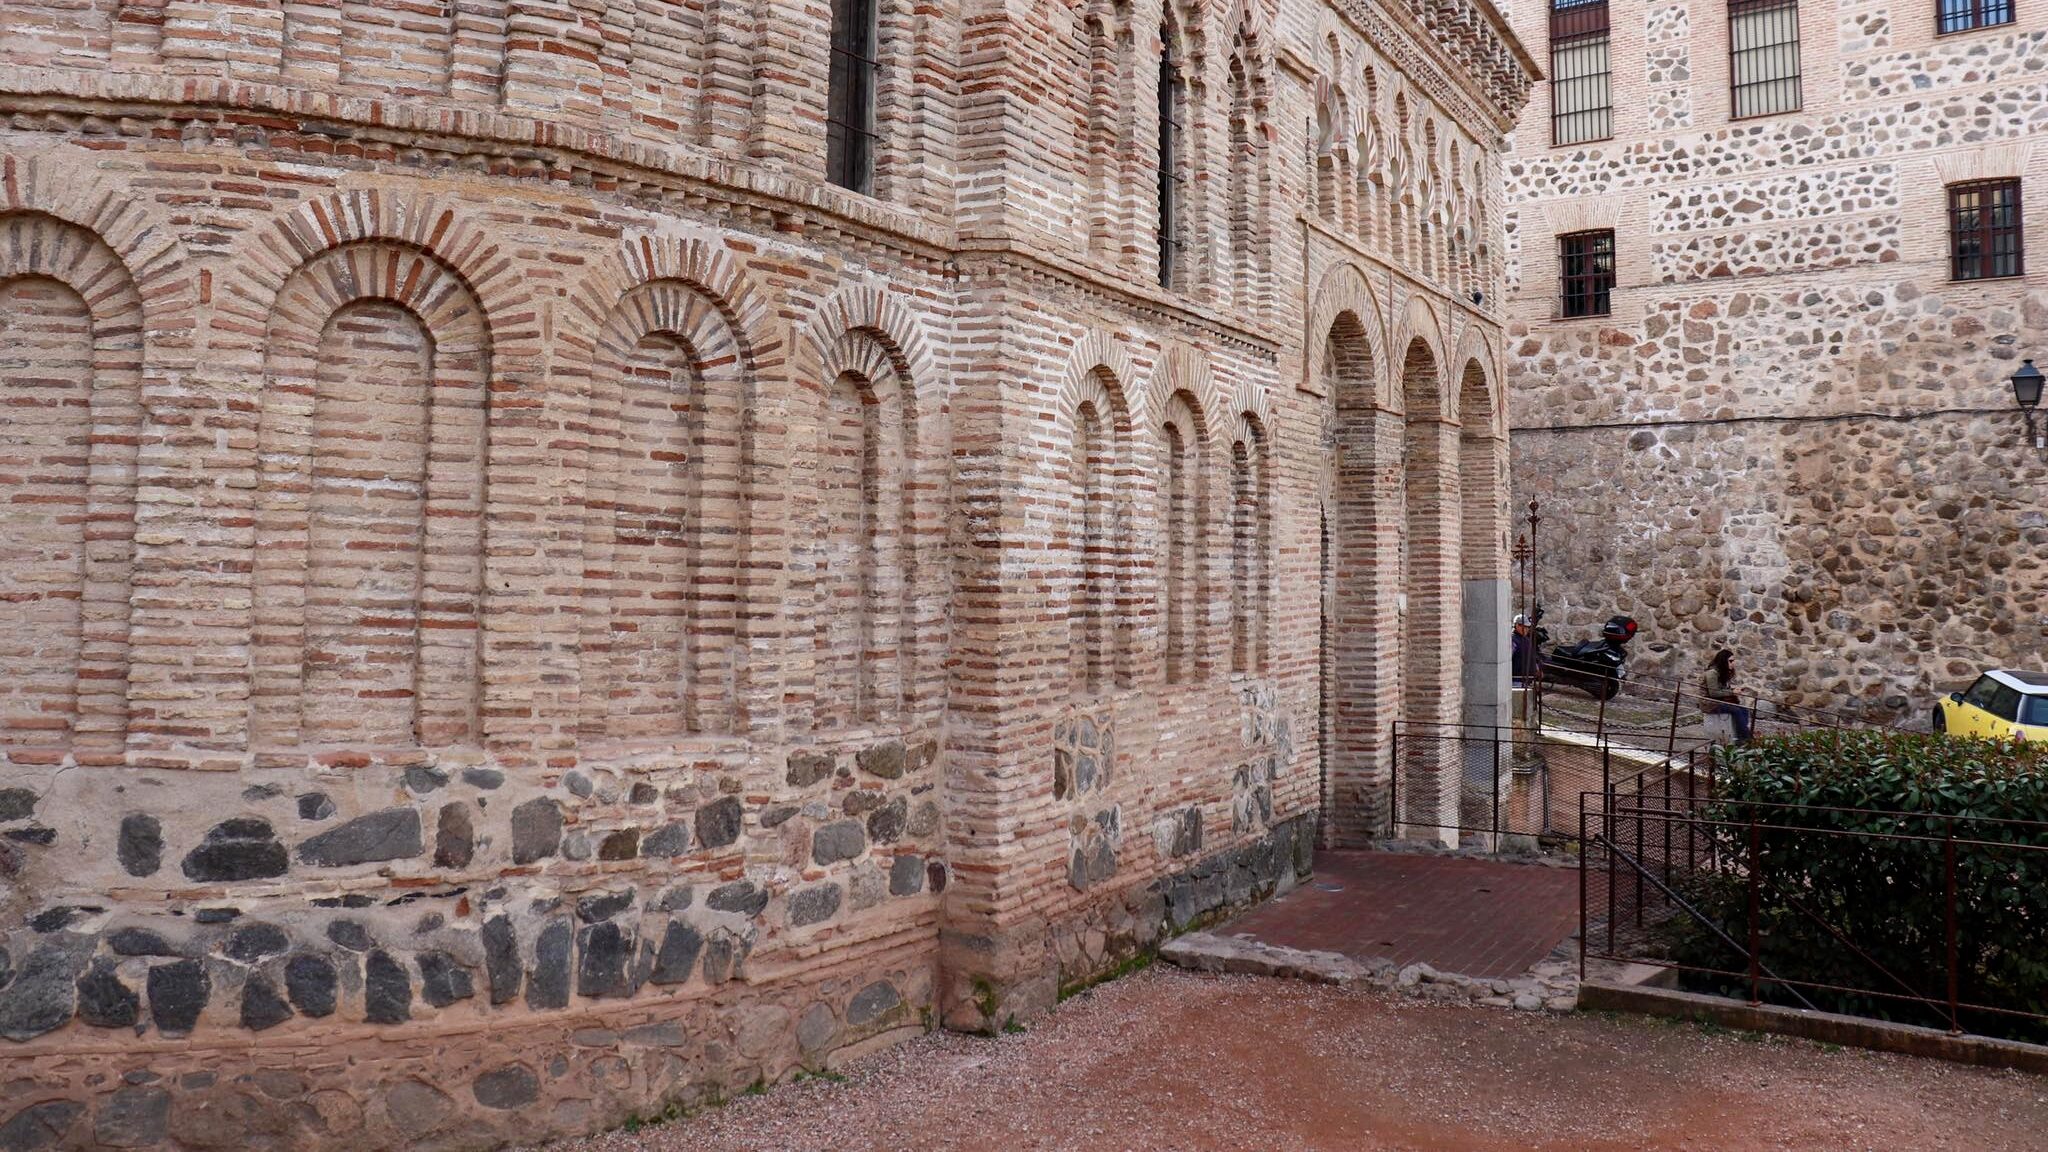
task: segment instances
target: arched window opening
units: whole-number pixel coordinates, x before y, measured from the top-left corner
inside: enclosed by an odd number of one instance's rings
[[[1265,671],[1267,654],[1267,608],[1270,592],[1268,569],[1271,510],[1262,430],[1254,418],[1247,416],[1243,435],[1232,446],[1232,672],[1253,673]]]
[[[1112,551],[1110,510],[1108,506],[1109,440],[1104,421],[1092,402],[1083,402],[1075,414],[1070,477],[1071,520],[1069,537],[1075,585],[1069,604],[1072,681],[1077,691],[1092,694],[1107,687],[1110,673],[1110,621],[1114,606],[1115,558]]]
[[[1229,92],[1230,99],[1229,122],[1230,151],[1227,175],[1228,226],[1230,239],[1233,297],[1241,307],[1250,303],[1255,279],[1254,249],[1257,226],[1253,189],[1256,154],[1252,128],[1253,106],[1250,81],[1242,58],[1233,58],[1230,67]]]
[[[1168,683],[1177,683],[1186,678],[1189,664],[1186,599],[1191,541],[1188,521],[1190,500],[1186,441],[1177,425],[1168,424],[1165,430],[1168,454],[1167,487],[1165,503],[1167,536],[1166,597],[1166,628],[1167,632],[1166,677]]]
[[[1181,212],[1185,180],[1183,151],[1184,141],[1185,93],[1173,26],[1169,23],[1162,28],[1162,43],[1157,86],[1158,112],[1157,170],[1158,188],[1157,244],[1159,284],[1167,288],[1177,287],[1183,244]]]
[[[1197,678],[1204,655],[1201,628],[1209,592],[1203,568],[1207,556],[1204,487],[1201,452],[1204,434],[1190,396],[1179,392],[1169,401],[1161,429],[1167,455],[1162,505],[1165,523],[1166,675],[1169,684]]]
[[[873,0],[833,0],[827,119],[827,178],[834,184],[864,194],[872,194],[877,135],[875,117],[878,76],[876,8]]]

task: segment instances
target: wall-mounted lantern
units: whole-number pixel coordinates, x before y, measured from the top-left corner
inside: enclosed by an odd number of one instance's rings
[[[2016,404],[2021,411],[2026,424],[2027,437],[2037,449],[2048,449],[2048,429],[2037,428],[2035,418],[2036,410],[2042,399],[2044,376],[2031,359],[2026,359],[2021,368],[2010,377]]]

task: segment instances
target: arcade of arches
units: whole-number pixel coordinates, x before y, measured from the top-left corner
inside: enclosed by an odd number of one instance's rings
[[[183,0],[27,1],[0,10],[0,567],[0,1147],[468,1148],[587,1131],[786,1078],[937,1026],[989,1030],[1032,1017],[1170,936],[1299,884],[1316,848],[1401,836],[1443,844],[1488,785],[1451,765],[1394,770],[1393,722],[1499,723],[1507,698],[1499,155],[1535,68],[1485,0],[1028,4],[685,4],[646,0],[194,4]]]

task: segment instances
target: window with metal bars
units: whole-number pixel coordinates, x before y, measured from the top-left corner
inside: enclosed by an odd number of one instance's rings
[[[1180,207],[1185,176],[1182,170],[1181,143],[1183,136],[1184,87],[1174,46],[1175,31],[1169,26],[1162,30],[1163,44],[1158,73],[1158,208],[1157,231],[1159,284],[1173,288],[1179,268],[1182,245]]]
[[[1732,0],[1729,7],[1731,115],[1735,119],[1799,111],[1802,104],[1798,0]]]
[[[2015,0],[1937,0],[1938,33],[1945,34],[2012,23],[2016,19]]]
[[[1615,283],[1614,234],[1612,230],[1598,230],[1563,235],[1558,238],[1560,263],[1561,315],[1567,318],[1605,316],[1611,314],[1611,298]]]
[[[1606,0],[1553,0],[1550,17],[1553,143],[1558,146],[1602,140],[1612,136],[1612,103],[1609,10]]]
[[[876,142],[875,109],[878,74],[876,12],[874,0],[833,0],[827,119],[827,175],[831,183],[865,194],[872,193]]]
[[[2014,178],[1959,183],[1948,187],[1953,279],[1958,281],[2021,276],[2024,270],[2021,213],[2021,181]]]

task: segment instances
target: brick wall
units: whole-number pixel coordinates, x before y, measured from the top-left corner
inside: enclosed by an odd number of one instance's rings
[[[230,1113],[287,1147],[461,1147],[591,1129],[839,1061],[933,1025],[995,1029],[1177,930],[1295,883],[1315,841],[1355,843],[1389,832],[1387,731],[1404,708],[1454,720],[1486,693],[1461,680],[1463,589],[1505,577],[1498,473],[1464,465],[1502,446],[1489,164],[1525,76],[1489,11],[1448,1],[1275,17],[1260,7],[1177,9],[1187,92],[1186,262],[1171,291],[1155,275],[1158,8],[984,12],[883,3],[875,196],[823,183],[826,9],[754,4],[121,4],[7,11],[16,64],[0,82],[0,359],[6,362],[0,602],[11,681],[0,693],[0,1035],[15,1060],[0,1135],[50,1131],[57,1146],[214,1146]],[[1310,205],[1310,167],[1353,127],[1309,128],[1368,67],[1408,111],[1414,167],[1377,176],[1408,222],[1398,257],[1370,207],[1326,218]],[[1449,838],[1458,780],[1411,779],[1402,834]]]

